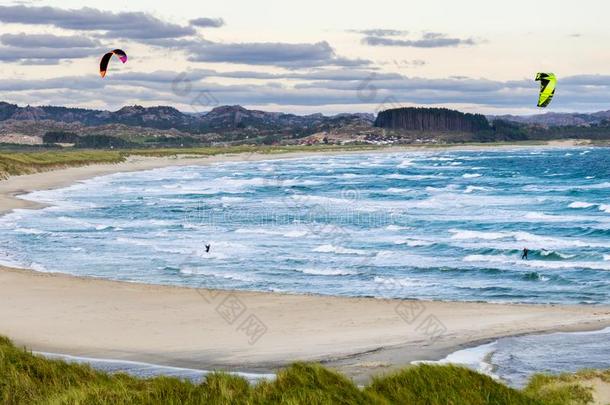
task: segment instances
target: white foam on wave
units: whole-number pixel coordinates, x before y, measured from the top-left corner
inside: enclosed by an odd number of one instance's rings
[[[36,235],[40,235],[49,233],[38,229],[30,228],[16,228],[15,231],[16,232],[24,234]]]
[[[495,379],[499,379],[499,377],[493,373],[494,367],[488,360],[495,351],[497,346],[497,341],[495,341],[490,343],[457,351],[438,361],[413,361],[412,364],[453,364],[467,367],[480,373],[485,374]]]
[[[354,271],[335,269],[329,269],[309,268],[304,269],[296,269],[296,270],[305,274],[311,275],[326,276],[339,276],[355,275],[360,274]]]
[[[463,178],[477,178],[482,176],[481,174],[477,173],[467,173],[462,175]]]
[[[290,238],[297,238],[307,236],[309,232],[306,230],[301,230],[297,229],[291,230],[275,230],[256,228],[237,228],[234,232],[238,234],[255,234],[275,236],[282,236]]]
[[[454,158],[440,156],[430,157],[424,159],[424,160],[437,161],[453,161],[456,159]]]
[[[610,255],[603,255],[603,260],[606,261],[610,261]]]
[[[412,247],[422,247],[434,245],[436,243],[433,241],[424,240],[410,239],[404,239],[402,240],[398,240],[394,242],[394,244],[401,245],[406,245]]]
[[[527,260],[522,260],[517,257],[511,256],[489,255],[469,255],[463,258],[463,262],[486,263],[495,263],[511,265],[512,266],[519,265],[536,268],[555,269],[573,269],[578,268],[596,270],[610,270],[610,263],[603,262],[567,261],[561,261]]]
[[[205,268],[189,266],[184,266],[179,269],[179,273],[188,276],[199,275],[211,277],[219,279],[223,279],[244,282],[254,282],[258,280],[250,273],[243,273],[233,272],[221,270],[216,271]]]
[[[446,178],[446,176],[433,174],[414,174],[410,175],[394,173],[392,174],[384,175],[385,178],[395,180],[411,180],[415,181],[422,180],[437,179],[441,179]]]
[[[547,191],[560,191],[583,190],[601,190],[610,188],[610,182],[601,182],[603,183],[591,184],[575,184],[567,186],[551,185],[528,185],[521,188],[526,191],[542,192]]]
[[[415,164],[413,160],[414,159],[405,159],[396,167],[407,167],[414,166]]]
[[[609,247],[610,244],[599,243],[597,242],[566,238],[558,238],[538,235],[523,231],[511,232],[502,231],[494,232],[473,231],[469,230],[450,229],[449,232],[453,234],[451,238],[455,240],[509,240],[521,243],[526,243],[530,248],[537,249],[552,249],[578,247]]]
[[[395,296],[400,293],[405,294],[413,290],[403,290],[403,289],[415,287],[424,287],[432,285],[417,279],[406,277],[392,277],[376,276],[373,278],[373,282],[383,286],[376,290],[382,293],[394,293],[391,295]],[[383,296],[387,294],[385,294],[379,294]]]
[[[589,208],[596,207],[601,211],[608,213],[610,213],[610,205],[606,204],[591,203],[578,201],[570,204],[569,203],[569,208],[580,209],[584,209]]]
[[[412,191],[413,190],[402,188],[390,188],[386,189],[387,194],[388,193],[397,194],[402,194],[407,193]]]
[[[527,219],[546,222],[562,222],[577,221],[581,221],[583,217],[576,217],[556,215],[551,215],[539,212],[527,212],[524,217]]]
[[[545,256],[545,257],[553,255],[553,254],[561,258],[562,259],[571,259],[575,257],[575,255],[566,254],[554,251],[548,250],[543,250],[540,252],[541,256]]]
[[[283,236],[291,238],[295,238],[304,237],[308,235],[309,233],[308,231],[302,230],[292,230],[294,231],[290,231],[283,233]]]
[[[256,228],[239,228],[234,231],[234,232],[238,234],[251,234],[272,235],[282,235],[282,232],[274,231],[266,229]]]
[[[339,246],[335,246],[331,244],[327,244],[316,247],[312,252],[325,253],[347,254],[358,255],[367,255],[368,253],[363,250],[352,249],[346,248]]]
[[[94,229],[100,231],[110,229],[114,226],[107,224],[103,224],[91,222],[85,219],[80,219],[63,216],[56,218],[61,222],[73,225],[82,229]]]
[[[468,230],[450,229],[449,232],[453,234],[451,238],[459,240],[476,239],[493,240],[506,238],[507,234],[503,232],[492,232],[474,231]]]
[[[396,173],[392,173],[392,174],[385,175],[384,177],[388,179],[398,179],[396,180],[403,179],[408,179],[409,176],[401,174]]]
[[[588,208],[596,206],[596,204],[592,203],[584,202],[576,201],[578,202],[574,202],[570,203],[568,207],[571,208],[577,209]]]
[[[229,203],[227,204],[233,203],[237,203],[245,201],[245,199],[241,197],[232,197],[224,196],[220,198],[221,203]]]
[[[384,229],[391,231],[408,230],[412,229],[411,227],[407,227],[395,225],[389,225]]]
[[[464,192],[465,193],[470,194],[468,193],[472,193],[476,191],[485,191],[488,189],[484,187],[474,186],[467,186]]]

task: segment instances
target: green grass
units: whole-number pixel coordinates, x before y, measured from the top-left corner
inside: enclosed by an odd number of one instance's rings
[[[121,374],[108,374],[97,371],[86,365],[71,364],[58,360],[49,360],[14,346],[8,339],[0,337],[0,404],[40,404],[44,405],[75,404],[291,404],[347,404],[385,405],[392,404],[461,405],[494,404],[498,405],[541,404],[558,404],[562,402],[547,401],[539,392],[546,384],[529,388],[523,392],[512,389],[485,376],[464,368],[449,366],[422,365],[411,367],[390,375],[376,378],[368,386],[361,388],[345,377],[320,365],[298,363],[278,372],[276,380],[251,385],[243,378],[221,373],[211,374],[202,384],[195,384],[174,378],[162,377],[146,379],[140,379]]]
[[[246,154],[250,153],[271,154],[310,151],[345,151],[375,149],[370,146],[345,146],[320,145],[316,146],[245,146],[223,147],[181,148],[104,150],[60,150],[4,152],[0,152],[0,180],[12,176],[33,173],[67,167],[104,163],[120,163],[130,156],[167,157],[174,156],[210,156],[222,154]]]
[[[595,380],[610,384],[610,370],[583,370],[576,373],[552,376],[539,374],[532,377],[524,391],[530,395],[544,401],[549,404],[558,405],[566,404],[575,405],[585,405],[593,402],[593,397],[591,387],[587,384]]]
[[[15,175],[27,174],[64,167],[77,166],[99,163],[117,163],[125,160],[125,156],[122,152],[106,151],[45,151],[41,152],[8,152],[0,153],[0,179]]]

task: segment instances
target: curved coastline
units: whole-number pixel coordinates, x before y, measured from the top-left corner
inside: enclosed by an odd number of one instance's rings
[[[372,375],[404,366],[415,360],[437,360],[461,348],[474,346],[500,337],[545,332],[595,330],[610,326],[610,307],[468,303],[457,302],[384,300],[369,298],[349,298],[236,291],[195,290],[187,288],[128,283],[0,267],[0,333],[33,350],[88,357],[119,359],[198,369],[217,369],[247,372],[270,372],[295,360],[315,360],[337,368],[360,381],[366,381]],[[42,206],[17,196],[36,190],[62,187],[84,179],[120,172],[137,171],[170,166],[203,165],[233,161],[295,158],[322,153],[308,153],[228,155],[199,158],[130,158],[125,163],[71,168],[10,178],[0,182],[0,215],[16,208],[36,209]],[[240,321],[228,322],[219,311],[219,305],[232,296],[243,302],[248,312],[263,321],[267,330],[259,340],[252,344],[240,329]],[[438,319],[447,331],[437,338],[427,336],[420,322],[407,322],[395,308],[404,304],[425,306],[426,315]],[[423,148],[389,148],[382,150],[331,153],[378,153],[418,150]]]

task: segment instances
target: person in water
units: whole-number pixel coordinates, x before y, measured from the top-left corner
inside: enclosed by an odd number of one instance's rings
[[[529,250],[526,248],[523,249],[522,260],[527,260],[528,258],[528,256]]]
[[[211,246],[212,245],[209,244],[205,245],[206,253],[209,253]]]

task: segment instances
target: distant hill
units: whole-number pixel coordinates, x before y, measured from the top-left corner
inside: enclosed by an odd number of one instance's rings
[[[218,107],[205,114],[194,115],[183,113],[173,107],[165,106],[150,107],[134,106],[126,106],[115,112],[108,111],[49,106],[34,107],[30,106],[22,107],[0,101],[0,121],[50,121],[70,124],[75,123],[87,127],[117,124],[164,130],[175,130],[192,134],[221,133],[232,132],[237,130],[241,133],[261,134],[274,132],[300,134],[308,134],[356,122],[371,124],[374,119],[373,114],[343,114],[329,117],[319,114],[302,116],[291,114],[250,110],[240,106],[224,106]]]
[[[456,132],[473,133],[491,129],[485,116],[478,114],[470,114],[444,108],[414,108],[410,107],[386,110],[379,113],[375,121],[374,125],[381,128],[394,130],[436,132]]]
[[[550,113],[525,117],[509,116],[488,117],[442,108],[401,108],[382,111],[377,115],[362,113],[350,113],[327,116],[320,114],[301,115],[247,109],[238,105],[217,107],[206,113],[188,114],[169,106],[146,107],[135,105],[111,111],[55,106],[20,106],[0,101],[0,144],[57,145],[72,144],[76,147],[103,147],[108,144],[117,147],[178,147],[192,145],[283,144],[306,144],[325,143],[338,144],[359,143],[384,145],[393,144],[414,144],[562,139],[567,138],[596,139],[610,139],[610,111],[587,114],[568,114]],[[73,138],[74,142],[52,141]]]
[[[500,119],[505,121],[549,127],[578,126],[583,126],[598,125],[606,121],[610,121],[610,110],[587,114],[583,113],[549,113],[525,116],[506,115],[496,116],[488,116],[490,120]]]

